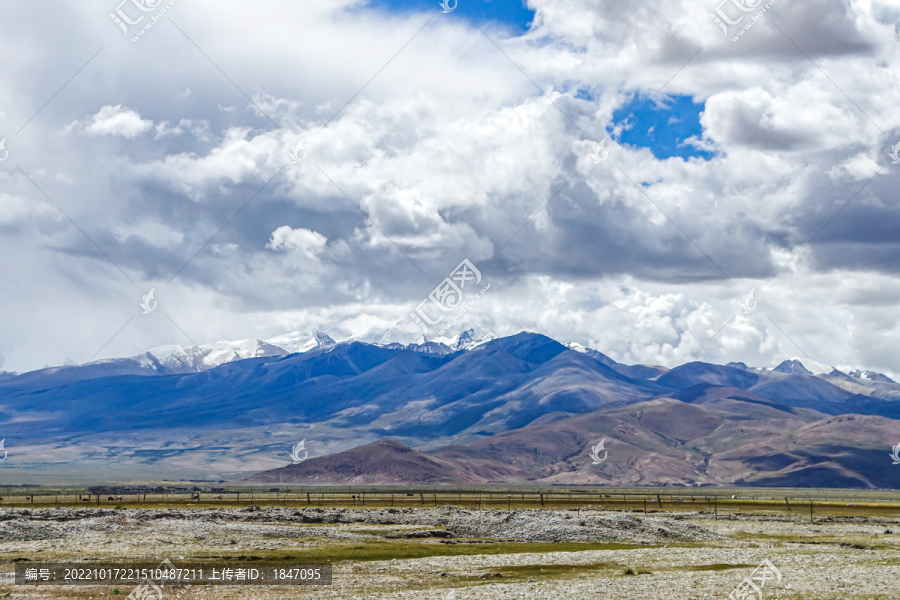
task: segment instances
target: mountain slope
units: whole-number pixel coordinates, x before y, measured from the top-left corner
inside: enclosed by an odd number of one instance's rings
[[[226,426],[235,424],[263,426],[275,422],[312,422],[331,420],[333,427],[361,427],[382,435],[402,435],[426,439],[490,429],[496,431],[521,426],[547,413],[562,409],[582,413],[610,403],[620,403],[647,398],[656,390],[652,383],[628,379],[591,358],[572,352],[545,336],[522,334],[480,345],[469,352],[440,355],[381,347],[358,342],[323,347],[300,354],[262,357],[230,362],[210,370],[148,378],[131,375],[56,380],[57,386],[46,386],[44,380],[29,381],[15,378],[0,383],[0,400],[17,412],[28,413],[52,400],[53,411],[42,415],[43,431],[25,429],[30,435],[92,433],[106,430],[155,429],[185,425],[200,429]]]
[[[168,347],[134,357],[38,371],[0,379],[0,431],[23,430],[17,435],[4,434],[11,461],[31,453],[39,467],[78,462],[80,474],[93,465],[101,473],[120,464],[129,478],[136,469],[204,469],[199,472],[257,472],[281,463],[289,444],[308,437],[318,450],[334,453],[384,438],[455,461],[470,480],[615,481],[625,483],[775,481],[783,468],[830,477],[838,485],[880,485],[884,482],[865,470],[859,458],[875,450],[858,439],[847,446],[853,460],[821,459],[844,455],[804,437],[802,453],[794,452],[792,434],[802,426],[837,415],[864,414],[900,418],[900,385],[874,377],[796,374],[695,362],[645,378],[600,353],[527,332],[495,340],[460,336],[452,346],[442,343],[376,345],[357,341],[335,343],[322,333],[288,335],[280,342],[312,348],[298,354],[259,340],[219,343],[197,348]],[[605,437],[621,451],[625,461],[584,469],[583,450]]]
[[[427,453],[436,462],[427,464],[420,452],[408,458],[392,455],[398,449],[386,442],[391,450],[374,452],[380,442],[320,459],[309,467],[296,465],[264,473],[254,478],[274,482],[279,475],[294,483],[419,483],[424,468],[427,482],[455,483],[488,482],[597,483],[623,485],[691,484],[808,486],[821,487],[897,487],[885,446],[873,446],[873,439],[900,439],[900,423],[881,417],[848,415],[822,419],[811,413],[801,415],[738,399],[717,399],[700,406],[669,399],[659,399],[623,407],[617,407],[506,432],[463,446],[447,446]],[[597,466],[588,455],[591,446],[604,439],[607,458]],[[384,461],[397,460],[389,468]]]
[[[349,485],[416,483],[422,485],[461,483],[480,483],[485,480],[473,476],[453,464],[412,449],[391,439],[386,439],[377,442],[332,455],[312,458],[303,462],[259,473],[248,479],[256,482],[313,483],[337,482]]]
[[[660,375],[653,380],[662,386],[675,389],[683,389],[700,384],[714,385],[744,389],[749,389],[764,378],[759,374],[746,371],[742,369],[699,362],[692,362],[672,369]]]

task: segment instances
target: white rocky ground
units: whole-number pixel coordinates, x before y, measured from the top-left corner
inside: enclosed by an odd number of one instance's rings
[[[333,587],[197,587],[167,591],[167,598],[274,600],[286,598],[480,599],[613,598],[618,600],[685,599],[723,599],[766,558],[781,571],[782,581],[763,590],[765,599],[895,599],[900,597],[900,535],[884,531],[900,531],[900,522],[860,517],[805,524],[800,517],[745,515],[712,521],[697,513],[678,518],[655,518],[603,511],[466,511],[450,508],[427,510],[275,509],[255,510],[111,510],[89,509],[0,510],[0,570],[9,572],[13,559],[50,560],[144,560],[250,556],[280,552],[315,552],[373,542],[381,544],[420,544],[452,550],[447,544],[471,544],[485,540],[586,541],[643,542],[647,547],[548,552],[548,543],[514,554],[481,554],[378,561],[348,561],[335,564]],[[0,584],[0,598],[126,598],[130,587],[117,596],[107,587],[27,587]]]

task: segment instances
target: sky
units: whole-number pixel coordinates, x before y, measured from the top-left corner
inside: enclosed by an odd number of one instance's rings
[[[592,347],[621,362],[673,366],[692,360],[770,367],[797,355],[823,367],[864,368],[900,377],[898,190],[900,141],[900,6],[883,0],[681,1],[562,0],[494,1],[260,1],[249,7],[202,1],[7,3],[0,10],[0,141],[0,282],[0,370],[21,372],[49,365],[134,355],[153,346],[270,337],[292,331],[326,330],[334,339],[413,339],[424,330],[409,316],[418,308],[442,322],[424,326],[430,338],[472,328],[500,336],[529,330]],[[468,311],[455,322],[427,299],[466,259],[482,276],[463,290]]]

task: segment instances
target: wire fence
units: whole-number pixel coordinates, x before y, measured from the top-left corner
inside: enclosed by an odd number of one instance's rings
[[[656,512],[693,512],[710,513],[715,516],[763,511],[800,515],[842,516],[861,515],[900,516],[900,494],[871,492],[863,499],[857,496],[746,494],[679,494],[659,492],[617,492],[613,491],[555,490],[451,489],[447,488],[343,489],[280,486],[257,488],[158,489],[140,490],[124,488],[82,489],[0,489],[0,507],[39,508],[85,506],[117,509],[160,506],[240,508],[251,506],[375,508],[435,508],[450,505],[473,509],[566,509],[623,510],[648,514]]]

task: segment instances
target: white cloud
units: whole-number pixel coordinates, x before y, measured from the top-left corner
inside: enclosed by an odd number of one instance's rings
[[[0,227],[23,226],[55,223],[61,216],[59,212],[45,203],[34,203],[29,199],[21,196],[0,192]]]
[[[857,143],[860,137],[859,133],[868,124],[863,115],[842,108],[837,101],[838,90],[828,90],[817,81],[795,83],[776,95],[760,87],[716,93],[708,99],[702,122],[710,138],[729,147],[746,146],[768,150],[791,150],[804,147],[821,151]]]
[[[296,250],[304,253],[311,258],[320,255],[326,248],[327,238],[319,233],[305,228],[298,228],[294,229],[289,226],[281,226],[271,233],[271,237],[266,247],[273,250]]]
[[[490,27],[487,34],[557,103],[553,104],[467,20],[437,18],[410,41],[428,18],[420,13],[394,15],[351,2],[276,2],[267,10],[237,10],[202,1],[176,5],[178,22],[276,124],[278,129],[190,44],[171,43],[155,28],[142,38],[143,63],[122,49],[121,31],[86,5],[71,2],[66,27],[103,42],[105,50],[17,137],[17,159],[42,188],[145,292],[192,260],[170,287],[170,296],[203,340],[273,336],[286,329],[342,323],[353,336],[399,321],[464,257],[476,262],[494,286],[476,316],[502,335],[525,329],[591,345],[621,361],[677,364],[703,348],[700,359],[772,365],[799,352],[760,316],[763,309],[818,361],[900,372],[896,341],[898,302],[885,291],[896,285],[896,176],[892,166],[881,174],[802,251],[764,293],[764,282],[811,238],[887,159],[886,148],[900,140],[900,79],[894,66],[900,49],[891,6],[835,0],[827,11],[811,0],[779,2],[770,15],[829,74],[827,78],[768,22],[756,25],[734,45],[708,17],[710,6],[684,1],[534,0],[536,29],[517,39]],[[98,250],[9,165],[0,170],[1,249],[25,258],[2,267],[0,277],[14,282],[40,272],[43,287],[59,292],[36,304],[40,289],[11,286],[3,310],[18,317],[0,326],[0,338],[13,347],[38,337],[77,360],[104,346],[110,315],[135,309],[128,283]],[[648,149],[619,145],[608,134],[612,112],[638,94],[649,97],[665,86],[664,94],[687,95],[704,104],[701,135],[688,143],[718,151],[711,161],[657,160]],[[20,39],[24,48],[0,75],[0,100],[7,114],[33,114],[49,94],[22,84],[34,72],[65,82],[77,68],[60,59],[62,38],[32,5],[21,3],[0,22],[0,38]],[[106,351],[120,355],[161,343],[186,343],[170,330],[128,327]],[[736,301],[754,285],[762,307],[751,316],[740,316],[704,349],[703,345],[737,309]],[[49,319],[57,296],[78,307],[79,323]],[[883,303],[874,308],[843,293],[867,281]],[[593,143],[608,136],[609,159],[599,166],[588,160]],[[309,157],[295,166],[286,154],[303,137]],[[408,45],[336,116],[338,109],[408,41]],[[80,115],[90,115],[68,127],[84,136],[51,136]],[[739,289],[723,278],[704,252],[737,282]],[[136,143],[109,144],[114,135]]]
[[[153,121],[142,119],[137,111],[117,105],[105,105],[95,114],[81,122],[70,124],[69,129],[79,129],[88,135],[103,136],[120,136],[131,139],[135,138],[140,134],[153,128]]]

